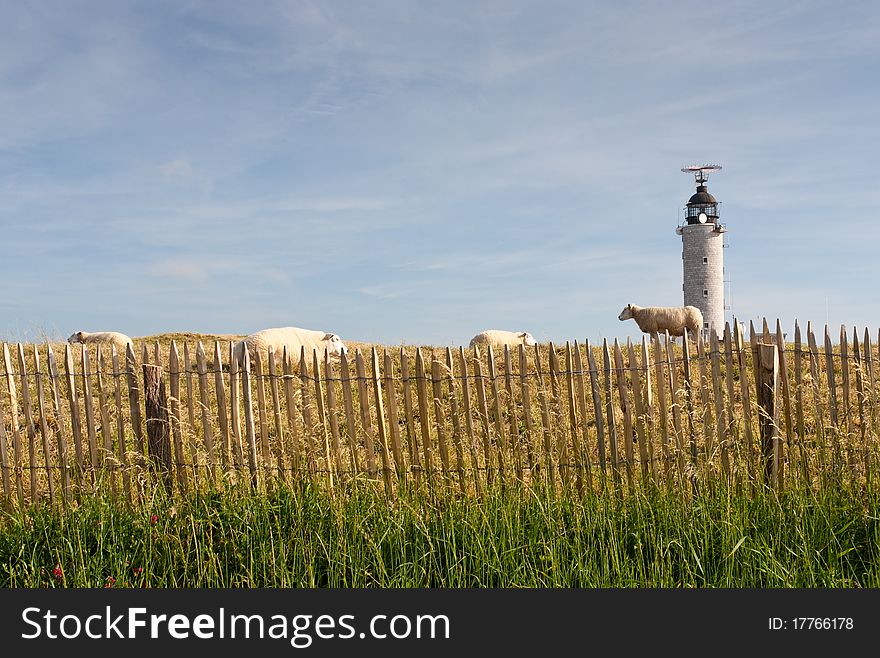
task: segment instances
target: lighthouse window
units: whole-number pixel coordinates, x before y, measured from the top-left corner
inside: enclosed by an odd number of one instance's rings
[[[708,329],[709,328],[709,324],[708,322],[704,322],[704,329]]]
[[[703,257],[703,264],[708,264],[708,259],[707,257]]]
[[[704,297],[708,297],[708,291],[707,289],[703,289],[703,295]]]

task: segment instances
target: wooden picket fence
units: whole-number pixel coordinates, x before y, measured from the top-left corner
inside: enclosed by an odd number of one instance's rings
[[[58,356],[49,345],[3,344],[6,395],[0,397],[0,466],[5,505],[69,503],[99,490],[135,503],[157,487],[182,493],[224,486],[266,487],[275,482],[319,481],[341,492],[355,480],[374,483],[392,496],[404,488],[479,496],[491,487],[548,487],[578,492],[658,486],[690,492],[715,483],[768,487],[831,486],[844,479],[867,484],[872,482],[880,409],[873,362],[880,357],[867,332],[841,330],[835,346],[826,326],[821,346],[808,324],[805,342],[796,324],[793,342],[785,342],[778,320],[775,331],[751,328],[747,344],[736,321],[721,336],[673,341],[667,336],[592,346],[586,341],[483,353],[476,349],[399,348],[330,358],[326,354],[272,355],[238,364],[229,345],[214,344],[210,354],[202,345],[143,345],[142,354],[68,344]]]

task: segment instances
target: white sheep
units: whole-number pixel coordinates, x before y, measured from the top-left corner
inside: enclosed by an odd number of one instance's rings
[[[695,306],[673,307],[642,307],[632,304],[628,304],[619,315],[619,320],[634,319],[642,332],[651,334],[668,331],[670,336],[683,336],[686,328],[693,337],[703,329],[703,317],[701,311]]]
[[[71,344],[98,344],[115,345],[120,352],[124,354],[127,346],[133,346],[132,339],[128,336],[119,332],[92,332],[78,331],[71,335],[66,341]]]
[[[276,357],[281,357],[285,346],[291,359],[298,359],[303,346],[308,357],[316,348],[321,358],[326,348],[331,355],[339,355],[344,353],[348,350],[338,335],[318,330],[312,330],[295,327],[282,327],[265,329],[251,334],[235,344],[233,352],[234,356],[240,363],[243,359],[245,346],[252,361],[255,354],[258,350],[264,362],[266,362],[268,349],[271,346]]]
[[[502,330],[486,330],[479,333],[472,338],[469,344],[470,348],[479,345],[490,345],[494,348],[502,350],[505,345],[515,349],[518,345],[532,346],[536,345],[536,341],[532,335],[528,332],[518,332]]]

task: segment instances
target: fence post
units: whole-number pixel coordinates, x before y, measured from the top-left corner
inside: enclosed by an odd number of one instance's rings
[[[148,451],[152,468],[160,477],[167,491],[171,492],[172,482],[172,465],[168,410],[166,393],[161,366],[144,363],[143,367],[146,421],[146,428]]]
[[[775,487],[777,483],[779,455],[778,409],[777,402],[777,386],[779,366],[778,351],[776,345],[760,344],[757,351],[758,361],[756,370],[757,378],[757,398],[760,410],[760,432],[764,478],[765,484]]]

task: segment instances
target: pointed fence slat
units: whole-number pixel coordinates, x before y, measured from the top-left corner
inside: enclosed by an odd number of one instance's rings
[[[547,482],[551,488],[555,490],[555,475],[558,465],[554,459],[552,448],[552,433],[547,395],[541,365],[541,358],[539,346],[535,344],[536,377],[537,381],[539,402],[541,410],[544,460],[544,466]]]
[[[673,462],[670,448],[666,386],[667,377],[664,372],[666,361],[662,353],[659,336],[655,332],[651,337],[654,353],[655,378],[657,389],[658,413],[659,418],[661,449],[664,462],[664,474],[667,486],[671,486],[672,482]]]
[[[530,483],[534,483],[539,474],[539,467],[535,455],[535,431],[532,410],[532,400],[529,382],[528,362],[525,345],[521,344],[518,347],[520,390],[520,395],[522,402],[522,409],[525,432],[524,440],[526,449],[526,468],[529,474]]]
[[[267,478],[271,472],[270,442],[267,421],[263,366],[263,358],[261,350],[255,348],[253,362],[253,379],[252,388],[256,390],[259,435],[258,439],[260,460]],[[318,376],[317,365],[315,371],[316,383]],[[329,462],[326,467],[330,468]]]
[[[596,438],[600,468],[603,479],[606,469],[605,432],[605,422],[603,418],[603,412],[601,396],[601,389],[598,372],[593,350],[588,340],[585,340],[585,347],[590,377],[590,382],[596,426],[597,440]]]
[[[197,449],[195,439],[195,426],[196,422],[195,417],[194,374],[188,344],[184,342],[183,347],[184,369],[186,396],[188,425],[187,436],[191,454],[193,454],[193,468],[197,470]]]
[[[327,414],[328,414],[331,433],[332,450],[337,476],[340,479],[345,470],[342,457],[339,423],[337,412],[336,394],[329,354],[325,349],[324,358],[324,367],[326,402]],[[280,411],[277,416],[278,420],[278,431],[280,437]],[[277,386],[273,394],[277,395]],[[279,454],[278,458],[281,459]]]
[[[401,375],[407,448],[414,485],[418,488],[421,484],[422,472],[421,457],[418,442],[418,435],[415,431],[415,423],[412,399],[411,380],[409,370],[409,362],[408,357],[404,349],[400,348],[399,354],[401,366]],[[463,362],[464,377],[467,377],[466,363]],[[465,396],[469,394],[465,378]]]
[[[285,345],[282,354],[282,366],[284,382],[284,390],[290,440],[291,454],[291,467],[296,479],[302,466],[300,436],[296,414],[296,406],[291,359],[291,355]],[[344,378],[342,383],[344,391],[347,385]],[[344,374],[347,378],[347,369]],[[353,467],[354,472],[358,470]]]
[[[431,450],[430,421],[428,415],[428,410],[426,384],[426,375],[424,363],[420,348],[417,348],[415,360],[419,423],[421,431],[421,439],[423,451],[424,463],[424,468],[429,482],[433,481],[433,466]]]
[[[728,452],[727,422],[721,385],[720,358],[720,347],[717,334],[714,328],[710,331],[710,355],[712,379],[712,388],[715,405],[716,421],[716,438],[719,448],[723,476],[727,482],[730,477],[730,468]],[[712,459],[711,453],[706,457]]]
[[[504,381],[507,400],[508,415],[509,437],[513,455],[512,456],[518,479],[521,483],[524,482],[524,474],[521,447],[522,440],[519,431],[519,424],[517,419],[515,394],[512,383],[512,363],[509,345],[505,345],[503,356],[505,366]]]
[[[217,472],[217,459],[214,444],[214,436],[209,412],[210,408],[206,358],[206,354],[202,342],[198,340],[196,351],[200,405],[203,433],[203,441],[205,449],[208,468],[208,477],[212,483],[216,482]],[[262,383],[259,388],[262,390]]]
[[[344,352],[340,358],[340,374],[343,396],[344,410],[346,418],[347,433],[350,456],[350,461],[352,472],[356,474],[362,471],[358,452],[357,433],[353,408],[352,389],[352,381],[347,357]]]
[[[702,411],[701,423],[703,427],[703,433],[704,459],[707,473],[711,478],[715,472],[714,468],[715,462],[713,457],[716,449],[714,442],[712,407],[709,397],[708,383],[709,375],[709,365],[702,330],[695,332],[697,350],[696,367],[696,372],[700,388],[700,407]]]
[[[17,395],[17,389],[11,364],[10,355],[7,344],[3,344],[3,353],[10,405],[11,425],[10,429],[13,440],[13,467],[19,504],[23,507],[25,499],[24,492],[24,484],[22,474],[23,456],[20,431],[19,430],[19,417]]]
[[[241,379],[239,371],[239,359],[244,357],[234,353],[234,347],[230,349],[229,369],[230,391],[229,395],[231,442],[232,458],[236,471],[244,468],[245,455],[248,451],[246,447],[247,435],[247,430],[242,431],[241,420],[241,404],[240,393]],[[289,369],[289,362],[285,360],[285,369]]]
[[[613,475],[615,484],[619,489],[620,483],[618,441],[614,411],[614,405],[612,391],[612,372],[611,357],[608,346],[607,339],[603,339],[603,361],[605,392],[606,416],[608,428],[609,440],[609,445]]]
[[[381,385],[381,375],[377,350],[374,346],[371,351],[372,373],[372,381],[374,393],[374,400],[376,411],[379,445],[383,467],[383,476],[386,494],[391,497],[394,491],[392,479],[392,461],[385,422],[384,404]]]
[[[257,442],[256,431],[253,413],[253,404],[251,382],[251,368],[249,350],[242,350],[241,369],[240,373],[245,426],[247,459],[250,476],[251,486],[257,489],[259,482],[259,472],[257,458]],[[304,358],[300,367],[304,368]]]
[[[746,356],[741,326],[739,322],[734,319],[734,333],[739,371],[740,392],[743,409],[743,425],[745,440],[746,463],[750,480],[755,481],[757,477],[757,465],[754,447],[755,443],[752,431],[752,410],[750,392],[747,373]]]
[[[446,439],[446,423],[444,405],[442,404],[443,396],[442,391],[441,364],[432,354],[431,369],[431,377],[435,416],[436,431],[443,475],[446,481],[450,474],[450,465],[448,449],[448,445]]]
[[[364,358],[359,349],[355,352],[355,365],[357,376],[359,406],[361,423],[364,430],[364,443],[368,473],[371,478],[375,478],[377,473],[377,466],[375,452],[375,434],[372,426],[370,405],[367,387],[367,379]],[[427,413],[419,418],[425,423],[425,430],[429,430],[427,426]],[[423,385],[425,378],[423,368],[420,374]],[[427,467],[430,471],[430,465],[426,459]]]
[[[574,363],[570,342],[566,341],[566,386],[569,426],[571,436],[572,454],[570,461],[572,466],[575,470],[576,484],[579,495],[583,495],[584,487],[584,476],[580,457],[582,452],[578,430],[577,407],[575,395],[575,384],[573,375]]]
[[[632,488],[634,479],[634,463],[633,444],[635,440],[634,435],[632,416],[632,407],[630,403],[628,387],[622,352],[619,342],[615,338],[614,343],[614,367],[618,390],[619,402],[623,417],[623,437],[626,471],[628,485]]]
[[[3,359],[6,365],[6,382],[9,395],[9,410],[12,422],[10,428],[12,435],[12,454],[13,460],[12,469],[15,473],[15,488],[18,494],[18,501],[20,506],[24,506],[24,484],[22,476],[22,457],[21,435],[18,430],[18,397],[16,393],[16,388],[9,356],[9,349],[5,342],[3,348]],[[3,439],[5,448],[6,437],[4,435]]]
[[[867,430],[867,420],[865,410],[865,393],[862,360],[858,338],[858,333],[855,327],[853,329],[853,341],[852,346],[854,367],[856,379],[856,392],[857,400],[856,405],[858,410],[859,426],[861,442],[860,451],[860,457],[862,461],[862,467],[867,471],[869,448]]]
[[[112,431],[108,404],[108,400],[103,377],[106,367],[106,360],[99,344],[96,350],[96,381],[98,392],[98,403],[101,419],[101,430],[103,441],[103,449],[101,457],[102,480],[109,481],[111,497],[115,498],[116,492],[116,469],[114,465],[115,460],[113,453]]]
[[[38,474],[37,465],[36,430],[33,418],[33,412],[30,395],[30,388],[26,366],[23,345],[18,342],[17,351],[22,398],[22,409],[25,419],[25,425],[28,441],[29,472],[28,477],[32,503],[37,504],[39,499]]]
[[[777,476],[779,489],[783,487],[785,473],[786,453],[797,441],[794,428],[789,377],[789,360],[785,347],[785,340],[780,321],[776,322],[776,337],[775,342],[778,349],[780,390],[782,411],[785,425],[785,436],[780,438],[777,443],[778,454],[776,456],[778,463],[778,471]]]
[[[305,348],[301,347],[300,353],[299,368],[301,403],[301,411],[303,423],[303,447],[308,460],[308,465],[309,471],[312,475],[316,475],[317,469],[316,454],[314,436],[315,438],[315,429],[312,418],[311,410],[309,380],[306,362],[306,357]]]
[[[122,396],[122,386],[121,379],[123,375],[119,362],[119,356],[116,346],[111,345],[111,360],[114,383],[114,396],[117,412],[117,447],[122,477],[123,488],[127,502],[132,504],[131,476],[127,448]],[[54,363],[54,358],[50,351],[50,368]]]
[[[220,445],[219,444],[220,462],[224,469],[229,469],[231,463],[230,456],[230,437],[227,414],[226,390],[223,373],[220,342],[215,339],[213,358],[213,370],[217,408],[216,412],[218,421]]]
[[[471,403],[471,399],[470,380],[468,371],[467,362],[463,346],[459,346],[459,361],[462,374],[462,406],[468,438],[467,442],[470,459],[472,474],[476,492],[478,496],[482,495],[483,490],[478,457],[478,441],[474,428],[473,415]]]
[[[144,437],[142,421],[142,416],[140,408],[140,393],[135,373],[136,371],[136,360],[131,345],[128,345],[126,349],[126,373],[129,396],[129,402],[131,417],[131,423],[134,431],[136,446],[140,455],[139,462],[141,465],[145,454]]]
[[[58,383],[59,377],[56,358],[51,347],[47,342],[47,358],[48,370],[52,391],[52,402],[55,421],[55,430],[58,446],[58,452],[62,489],[62,500],[65,505],[70,501],[72,494],[70,476],[70,462],[67,439],[65,435],[65,426]],[[3,429],[2,422],[0,422],[0,440],[5,448],[6,438]],[[4,478],[4,488],[8,496],[8,469]]]
[[[275,439],[273,443],[273,449],[280,479],[284,482],[288,481],[288,469],[286,463],[285,446],[285,435],[283,429],[280,398],[280,394],[276,369],[276,355],[270,346],[268,362],[269,380],[273,406],[273,416],[275,428]],[[217,391],[219,395],[223,388],[222,378],[218,378]],[[335,392],[332,383],[328,381],[328,389]],[[221,416],[225,424],[225,411]],[[328,380],[331,378],[328,373]]]
[[[181,424],[180,383],[180,365],[179,354],[176,341],[172,341],[169,352],[170,419],[174,461],[174,468],[179,490],[185,493],[188,489],[188,483],[186,463],[186,459],[184,455]]]
[[[686,477],[684,437],[681,415],[683,391],[679,386],[678,379],[678,368],[676,363],[674,345],[668,333],[665,331],[665,339],[670,391],[670,396],[675,444],[675,452],[678,476],[682,483]]]
[[[314,387],[319,433],[319,440],[328,482],[331,490],[334,490],[338,477],[334,477],[334,464],[331,455],[331,442],[328,430],[328,423],[322,390],[322,385],[320,375],[318,349],[312,348],[312,371],[314,375]]]
[[[834,362],[833,349],[828,327],[826,324],[824,330],[824,346],[826,373],[829,397],[829,408],[831,420],[832,438],[833,449],[832,451],[835,473],[839,472],[838,470],[842,462],[841,445],[841,434],[839,418],[839,409]]]
[[[574,359],[573,364],[578,374],[577,379],[577,400],[581,423],[581,443],[576,460],[585,468],[587,490],[593,491],[592,464],[592,452],[590,448],[588,413],[588,407],[584,383],[584,370],[580,347],[575,339],[573,347],[574,351]]]
[[[452,420],[452,435],[456,458],[456,468],[458,475],[459,490],[462,494],[466,494],[467,486],[465,477],[464,458],[462,443],[462,431],[456,392],[456,383],[454,371],[454,364],[451,349],[446,348],[446,374],[448,398]],[[386,352],[386,375],[387,377],[391,364]],[[386,393],[391,382],[386,382]],[[393,394],[390,399],[393,400]],[[394,421],[391,426],[394,427]]]
[[[555,420],[556,434],[557,464],[563,488],[567,489],[570,483],[571,468],[567,434],[565,428],[565,415],[562,409],[559,380],[560,376],[556,348],[551,341],[548,352],[548,366],[550,386],[550,393],[549,402],[551,410],[551,422]]]
[[[827,445],[826,441],[824,405],[822,404],[821,385],[819,373],[819,354],[817,344],[811,323],[808,322],[807,331],[810,365],[810,373],[812,385],[814,408],[814,429],[818,445],[817,456],[819,464],[819,469],[823,479],[827,479]]]
[[[35,387],[37,395],[37,402],[40,421],[40,430],[45,469],[50,502],[50,505],[54,506],[56,502],[56,498],[49,440],[49,430],[47,420],[42,381],[42,374],[39,351],[35,343],[33,347],[35,382]],[[4,441],[3,433],[0,431],[0,441]]]
[[[396,474],[399,480],[406,481],[406,466],[400,439],[400,423],[397,405],[393,364],[391,357],[386,350],[383,355],[384,367],[384,390],[386,398],[386,406],[391,439],[391,446],[394,458]],[[450,378],[452,373],[451,354],[449,356]],[[461,458],[459,454],[459,469],[461,466]],[[453,389],[453,402],[455,401]],[[460,444],[457,449],[460,451]]]
[[[698,454],[695,420],[693,381],[689,343],[690,343],[688,332],[686,329],[682,339],[683,353],[682,361],[683,363],[683,387],[687,421],[687,434],[689,438],[690,453],[691,459],[691,466],[696,470]],[[692,478],[695,474],[692,471]]]
[[[633,393],[634,423],[635,438],[638,446],[642,477],[647,480],[650,475],[650,464],[647,447],[646,438],[645,406],[639,369],[632,342],[627,339],[627,355],[629,363],[629,373]]]
[[[853,466],[853,456],[849,439],[853,434],[853,425],[851,399],[851,384],[849,368],[850,359],[849,354],[847,333],[845,324],[840,326],[839,342],[842,398],[841,403],[841,412],[844,417],[849,463]]]
[[[880,400],[878,400],[876,384],[873,365],[873,356],[869,332],[866,326],[864,333],[863,349],[868,391],[866,395],[866,399],[870,400],[870,424],[867,453],[865,459],[866,482],[870,485],[872,481],[872,472],[873,448],[876,442],[876,435],[878,431],[878,406],[880,406]]]
[[[733,380],[734,360],[732,344],[732,332],[730,323],[725,323],[723,342],[724,346],[724,365],[726,388],[726,424],[724,430],[725,442],[724,449],[729,461],[731,451],[734,457],[734,479],[739,489],[740,485],[739,454],[740,454],[737,427],[737,416],[735,406],[736,401],[734,384]]]
[[[796,431],[799,459],[801,466],[801,473],[805,484],[809,485],[810,481],[809,461],[806,449],[806,440],[804,416],[804,406],[803,391],[804,387],[803,376],[803,348],[801,330],[797,320],[795,320],[794,345],[794,357],[795,401]]]
[[[647,338],[643,333],[641,344],[641,371],[645,373],[644,420],[645,441],[646,445],[648,458],[650,461],[650,469],[651,475],[655,482],[658,480],[656,465],[654,441],[653,437],[655,433],[655,424],[653,408],[653,399],[652,370],[650,360],[650,355]]]
[[[492,394],[492,417],[495,428],[494,435],[496,439],[494,451],[500,481],[503,487],[506,480],[506,444],[505,437],[507,433],[504,425],[500,395],[496,376],[495,361],[492,345],[487,345],[487,367],[490,387]]]
[[[91,388],[91,372],[88,348],[84,343],[81,348],[82,383],[83,387],[83,394],[90,462],[91,466],[89,470],[92,484],[96,484],[98,469],[97,439],[96,434],[93,398]]]
[[[71,344],[66,344],[65,349],[65,378],[70,414],[72,437],[75,458],[74,473],[78,490],[82,487],[83,464],[81,422],[78,391],[76,386],[74,365]],[[21,476],[17,475],[17,480]]]

